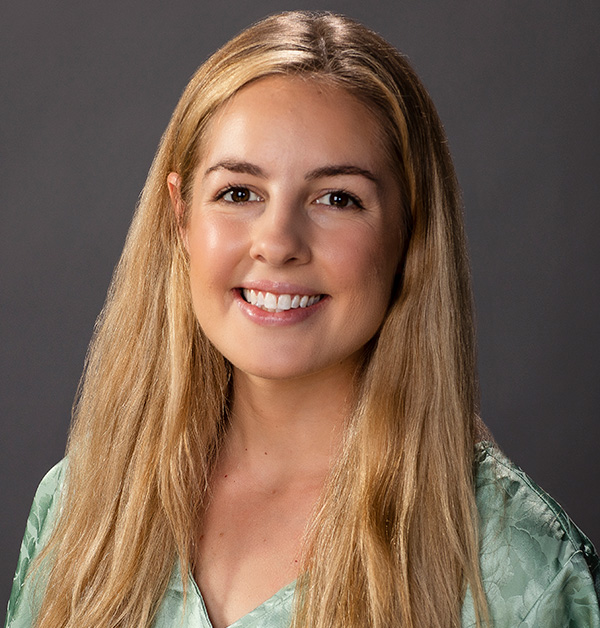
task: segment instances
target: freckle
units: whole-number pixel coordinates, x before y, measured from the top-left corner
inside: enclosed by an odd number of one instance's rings
[[[275,494],[276,492],[276,490],[272,490],[272,494]]]
[[[264,452],[264,455],[267,455],[267,452]]]
[[[224,535],[224,532],[220,532],[219,535],[221,537],[225,536]]]

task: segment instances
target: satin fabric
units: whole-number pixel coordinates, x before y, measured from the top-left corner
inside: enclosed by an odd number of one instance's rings
[[[600,628],[600,562],[592,544],[567,516],[560,506],[489,442],[477,445],[476,499],[480,518],[481,542],[480,562],[483,582],[494,628]],[[34,623],[42,592],[25,577],[32,559],[46,543],[59,508],[59,497],[65,470],[64,460],[46,475],[37,491],[27,523],[7,612],[6,628],[30,628]],[[185,628],[212,628],[201,594],[192,577],[188,574],[188,595],[184,602],[181,572],[177,561],[153,624],[153,628],[170,628],[175,625]],[[290,583],[258,607],[232,624],[230,628],[288,628],[290,621],[295,585]],[[476,626],[471,595],[468,590],[462,608],[462,627],[469,628]]]

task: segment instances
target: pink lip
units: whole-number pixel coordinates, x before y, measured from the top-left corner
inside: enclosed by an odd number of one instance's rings
[[[296,324],[304,321],[319,311],[328,302],[329,297],[325,296],[316,303],[305,308],[300,308],[292,309],[280,312],[268,312],[245,301],[241,294],[241,290],[235,289],[233,292],[235,301],[242,312],[246,316],[252,321],[260,325],[271,326],[286,326]],[[262,288],[262,290],[281,294],[307,294],[306,292],[291,290],[286,289],[280,291],[275,289],[272,283],[270,289]],[[261,288],[254,287],[249,289],[261,290]],[[249,287],[246,283],[243,287]],[[308,294],[319,294],[314,292]]]

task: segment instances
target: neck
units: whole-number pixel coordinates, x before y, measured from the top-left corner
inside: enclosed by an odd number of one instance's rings
[[[276,479],[282,481],[302,477],[322,477],[328,472],[332,462],[339,450],[344,429],[351,406],[353,389],[353,368],[344,371],[324,372],[308,377],[283,381],[258,378],[238,371],[234,372],[234,395],[229,429],[226,440],[225,456],[230,463],[270,482]]]

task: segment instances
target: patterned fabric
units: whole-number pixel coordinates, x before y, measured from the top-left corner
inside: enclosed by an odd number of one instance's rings
[[[478,472],[476,482],[476,498],[481,521],[481,572],[494,628],[600,628],[600,613],[598,599],[600,592],[600,569],[599,560],[592,544],[568,517],[559,505],[543,491],[521,470],[490,444],[483,443],[478,446]],[[464,627],[472,627],[476,625],[469,593],[463,606],[462,621]]]
[[[494,628],[600,628],[600,561],[591,543],[571,521],[561,507],[490,443],[480,443],[477,452],[476,498],[481,521],[481,571]],[[65,464],[63,460],[45,476],[36,494],[28,520],[8,608],[6,628],[31,628],[40,600],[40,591],[25,577],[32,559],[46,543],[59,507],[58,498],[62,486]],[[184,603],[181,574],[177,562],[153,624],[153,628],[171,628],[174,624],[186,628],[212,628],[202,597],[193,578],[189,577],[188,595]],[[295,583],[291,583],[257,608],[234,623],[230,628],[285,628],[289,626]],[[476,627],[471,595],[468,590],[462,609],[462,628]]]
[[[211,623],[203,599],[194,579],[190,576],[188,584],[188,594],[185,607],[181,573],[177,562],[153,625],[154,628],[171,628],[175,626],[181,626],[185,628],[213,628]],[[229,628],[280,628],[289,627],[295,583],[290,583],[248,614],[232,624]]]
[[[6,627],[33,626],[37,608],[39,608],[42,592],[31,578],[25,578],[33,559],[46,544],[51,533],[53,524],[58,514],[60,490],[62,488],[66,463],[64,458],[48,472],[42,480],[36,492],[27,522],[24,537],[22,542],[12,589],[7,608]]]

